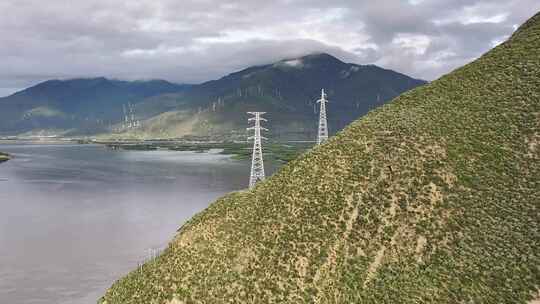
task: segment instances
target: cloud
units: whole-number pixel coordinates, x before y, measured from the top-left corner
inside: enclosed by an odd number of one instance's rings
[[[100,76],[128,79],[162,78],[177,82],[193,83],[220,77],[227,73],[252,65],[268,63],[313,52],[328,52],[346,61],[362,64],[373,63],[424,79],[434,79],[472,60],[503,40],[536,11],[540,10],[540,3],[536,0],[383,0],[373,1],[341,0],[331,1],[313,0],[239,1],[229,2],[213,0],[143,0],[139,1],[97,0],[82,1],[50,0],[45,3],[38,0],[3,0],[0,6],[0,96],[47,79]]]

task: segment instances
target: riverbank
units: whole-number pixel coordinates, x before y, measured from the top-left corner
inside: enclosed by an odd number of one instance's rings
[[[7,161],[11,158],[9,154],[2,152],[0,152],[0,163]]]
[[[252,152],[252,143],[241,141],[214,141],[207,138],[165,139],[141,140],[131,140],[127,139],[117,140],[81,139],[69,138],[40,139],[38,140],[26,138],[11,138],[3,140],[13,142],[50,143],[62,143],[93,144],[103,145],[112,150],[145,151],[163,150],[178,151],[205,152],[219,150],[222,155],[229,155],[238,160],[250,160]],[[316,142],[302,141],[264,141],[263,148],[265,159],[286,163],[296,158],[314,146]]]
[[[131,142],[118,142],[94,142],[92,143],[102,144],[113,150],[129,150],[144,151],[161,150],[182,151],[205,152],[212,150],[220,150],[219,154],[233,155],[233,158],[241,160],[250,159],[252,151],[252,144],[247,142],[201,142],[171,141],[153,141]],[[312,147],[315,143],[307,142],[270,142],[263,145],[264,152],[267,159],[275,160],[286,163],[294,159],[301,154]]]

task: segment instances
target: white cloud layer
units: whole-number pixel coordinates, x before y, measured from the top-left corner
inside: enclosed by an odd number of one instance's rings
[[[506,38],[522,23],[540,9],[540,2],[536,0],[380,0],[376,1],[340,0],[331,1],[313,0],[288,0],[262,1],[244,0],[229,2],[213,0],[143,0],[137,1],[105,0],[72,1],[64,0],[2,0],[0,4],[0,96],[47,79],[100,76],[133,79],[161,78],[176,82],[192,83],[216,78],[238,69],[257,64],[262,64],[315,52],[328,52],[346,61],[362,64],[376,64],[420,78],[434,79],[472,60]]]

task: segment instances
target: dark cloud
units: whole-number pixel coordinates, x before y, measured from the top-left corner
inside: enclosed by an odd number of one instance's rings
[[[373,63],[420,78],[433,79],[477,57],[508,36],[520,24],[540,9],[538,0],[408,0],[349,1],[295,0],[260,1],[245,0],[235,1],[196,0],[186,1],[164,0],[131,1],[109,0],[74,1],[60,0],[2,0],[0,4],[0,96],[49,78],[62,78],[104,76],[128,79],[162,78],[177,82],[198,82],[219,77],[234,70],[318,51],[329,52],[346,61],[364,64]]]

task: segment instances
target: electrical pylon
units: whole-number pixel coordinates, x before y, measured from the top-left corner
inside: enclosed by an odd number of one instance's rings
[[[130,103],[128,103],[128,105],[130,116],[130,126],[131,128],[135,128],[136,126],[136,124],[134,116],[133,105]]]
[[[122,104],[123,111],[124,117],[122,125],[122,129],[126,129],[128,126],[128,120],[129,122],[128,115],[126,109],[126,108],[125,104]]]
[[[250,175],[249,188],[252,189],[257,182],[265,179],[265,175],[263,159],[262,146],[262,139],[267,139],[261,136],[261,130],[268,131],[266,128],[261,127],[261,121],[267,121],[267,119],[260,117],[267,112],[246,112],[254,117],[248,119],[248,121],[254,121],[254,126],[246,129],[249,130],[254,130],[254,136],[249,137],[248,139],[253,139],[254,141],[253,145],[252,160],[251,171]]]
[[[320,105],[319,122],[318,130],[317,145],[319,145],[328,139],[328,130],[327,123],[326,108],[326,104],[328,101],[326,98],[327,96],[323,88],[321,91],[321,98],[316,102],[321,104]]]

